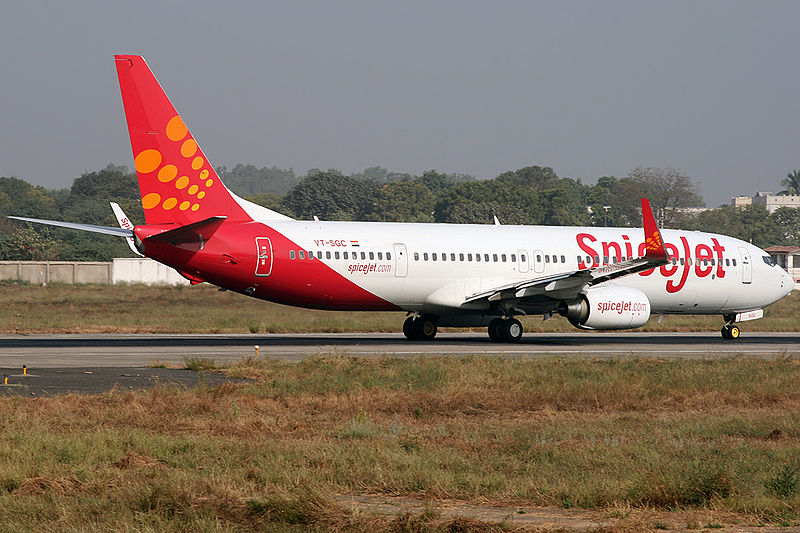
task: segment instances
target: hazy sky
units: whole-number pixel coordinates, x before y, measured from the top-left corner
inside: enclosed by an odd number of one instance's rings
[[[788,1],[558,1],[546,2],[396,1],[335,2],[104,1],[37,2],[5,2],[0,24],[0,175],[14,175],[51,188],[69,186],[76,175],[114,163],[133,166],[112,54],[141,52],[213,163],[230,166],[238,162],[295,169],[299,175],[314,167],[354,172],[374,165],[417,174],[427,169],[469,173],[483,178],[528,165],[552,166],[559,175],[591,182],[604,175],[624,176],[636,166],[677,167],[699,182],[708,205],[726,203],[732,195],[780,189],[779,182],[790,169],[800,168],[800,76],[797,30],[800,2]]]

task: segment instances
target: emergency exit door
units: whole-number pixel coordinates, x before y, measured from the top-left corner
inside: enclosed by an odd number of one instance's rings
[[[270,275],[272,269],[273,259],[272,248],[270,239],[266,237],[256,237],[257,255],[258,253],[255,274],[257,276],[265,277]]]

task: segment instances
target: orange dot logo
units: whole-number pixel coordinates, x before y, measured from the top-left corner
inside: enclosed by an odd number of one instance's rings
[[[209,171],[205,169],[202,171],[201,171],[199,176],[200,180],[204,180],[208,177],[209,173]]]
[[[134,161],[137,172],[144,174],[147,174],[157,169],[162,160],[162,155],[158,150],[152,149],[148,149],[141,152],[136,156]]]
[[[199,156],[194,158],[191,164],[192,169],[195,170],[199,170],[202,166],[204,162],[204,161],[202,157]]]
[[[197,185],[191,185],[187,191],[189,195],[192,195],[196,194],[199,188]]]
[[[175,187],[180,190],[180,189],[184,189],[189,183],[190,179],[186,176],[183,176],[177,179],[175,183]]]
[[[142,198],[142,205],[144,209],[151,209],[157,206],[161,200],[161,196],[157,193],[150,193]]]
[[[193,212],[198,210],[200,206],[199,204],[194,204],[193,206],[192,204],[191,211],[193,211]]]
[[[208,179],[205,184],[207,188],[212,186],[214,182],[213,179]]]
[[[181,149],[181,153],[184,157],[188,158],[193,156],[196,152],[198,147],[196,141],[190,138],[183,142]]]
[[[166,183],[174,179],[177,175],[178,170],[176,166],[171,164],[163,167],[159,170],[158,177],[159,181]]]
[[[204,198],[206,194],[204,191],[202,191],[198,193],[197,198],[200,199]]]
[[[177,204],[177,199],[173,197],[171,197],[164,201],[164,202],[162,206],[164,210],[170,210],[176,206]]]
[[[180,116],[176,115],[167,123],[166,130],[166,134],[169,139],[176,142],[181,140],[185,137],[188,132],[188,128],[185,125]]]
[[[190,203],[189,201],[185,201],[180,204],[179,209],[182,211],[184,211],[189,208]]]

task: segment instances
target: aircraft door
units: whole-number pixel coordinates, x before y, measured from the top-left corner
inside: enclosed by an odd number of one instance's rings
[[[518,268],[520,273],[528,272],[529,268],[528,261],[528,256],[527,251],[523,250],[518,250]]]
[[[752,283],[752,267],[750,255],[747,249],[743,247],[740,247],[739,250],[741,260],[742,272],[742,284],[748,284]]]
[[[540,250],[533,250],[533,258],[534,270],[536,273],[540,273],[544,272],[544,253]]]
[[[265,277],[270,275],[271,273],[273,261],[272,252],[272,248],[270,239],[266,237],[256,237],[257,255],[257,263],[255,272],[255,276]]]
[[[395,257],[395,277],[406,277],[408,269],[408,262],[406,246],[402,243],[396,243],[392,245]]]

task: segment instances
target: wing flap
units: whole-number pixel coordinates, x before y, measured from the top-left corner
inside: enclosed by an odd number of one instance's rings
[[[202,243],[208,240],[226,219],[228,217],[222,216],[213,216],[206,219],[190,224],[165,231],[145,238],[144,241],[162,241],[174,244]]]
[[[133,238],[133,231],[129,229],[101,226],[86,224],[59,221],[13,216],[8,216],[8,218],[23,221],[80,230],[129,238]]]

